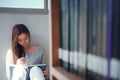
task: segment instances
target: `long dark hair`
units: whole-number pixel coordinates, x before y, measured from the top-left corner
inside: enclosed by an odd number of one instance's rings
[[[29,35],[30,38],[30,32],[26,26],[27,25],[21,24],[17,24],[13,26],[12,33],[12,50],[13,52],[17,57],[18,58],[25,56],[25,52],[23,47],[22,46],[18,44],[18,39],[17,41],[18,36],[22,33],[25,33]]]

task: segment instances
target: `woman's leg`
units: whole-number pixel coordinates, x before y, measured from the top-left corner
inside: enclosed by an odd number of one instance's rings
[[[21,65],[16,65],[13,71],[13,73],[12,80],[26,80],[26,72],[25,68]]]
[[[45,80],[44,75],[42,71],[39,67],[35,66],[36,67],[32,67],[30,71],[30,80]]]

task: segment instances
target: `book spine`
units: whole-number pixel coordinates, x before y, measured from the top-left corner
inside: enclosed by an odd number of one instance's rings
[[[112,22],[113,8],[113,2],[112,1],[114,0],[108,0],[108,6],[107,11],[108,15],[107,16],[107,58],[108,62],[107,75],[107,80],[110,80],[111,76],[111,60],[112,46],[112,33],[111,35],[112,31]]]
[[[102,5],[103,3],[102,10],[102,28],[103,26],[102,31],[102,51],[101,49],[102,53],[101,51],[102,55],[102,56],[107,58],[107,12],[108,4],[108,0],[103,0],[103,1]]]
[[[80,7],[79,5],[79,16],[78,14],[79,18],[78,16],[79,22],[79,36],[78,34],[79,38],[78,41],[79,39],[79,51],[78,56],[79,62],[78,63],[79,67],[78,71],[80,72],[78,74],[83,77],[85,78],[86,72],[86,61],[87,53],[86,49],[87,35],[86,37],[87,33],[87,0],[80,0],[79,3]]]
[[[62,53],[62,46],[63,48],[62,39],[62,4],[59,0],[59,4],[60,8],[59,6],[60,10],[59,8],[60,15],[59,13],[60,17],[58,18],[60,18],[59,23],[59,30],[60,34],[59,32],[60,39],[59,37],[60,41],[59,39],[60,43],[58,51],[58,56],[60,63],[61,68],[63,66],[63,62],[62,57],[63,56]]]
[[[62,50],[61,48],[60,53],[61,57],[60,55],[62,62],[62,67],[66,69],[67,71],[68,67],[68,28],[69,30],[68,25],[68,19],[69,21],[68,16],[68,0],[62,0],[60,1],[61,7],[61,19],[60,17],[61,21],[61,40]]]
[[[103,26],[102,25],[102,7],[105,6],[101,4],[103,4],[103,1],[101,0],[97,0],[97,3],[96,16],[97,14],[96,19],[97,20],[96,27],[96,50],[95,54],[98,56],[101,56],[102,52],[102,35],[103,31],[102,30]],[[102,6],[101,7],[101,5],[102,5]]]
[[[69,32],[70,35],[69,40],[70,40],[69,44],[70,44],[69,48],[70,52],[70,72],[74,72],[73,73],[75,72],[74,65],[74,55],[75,57],[74,52],[74,43],[75,45],[74,37],[74,33],[75,35],[74,30],[74,26],[75,20],[74,15],[75,17],[74,12],[74,0],[69,0],[69,3],[70,15],[69,14],[70,20],[69,18],[70,21],[69,22],[70,26],[69,24],[70,28],[69,31],[70,29],[70,34]]]
[[[108,55],[110,59],[109,61],[110,63],[109,64],[110,66],[109,73],[110,71],[109,76],[110,76],[112,80],[120,80],[120,69],[119,71],[120,63],[120,53],[119,55],[120,51],[119,49],[120,45],[120,40],[119,42],[120,36],[120,26],[119,28],[120,24],[120,8],[119,10],[120,5],[120,1],[118,0],[112,0],[111,3],[112,3],[111,5],[109,1],[109,6],[110,4],[109,12],[110,11],[113,13],[111,13],[112,15],[112,19],[110,19],[112,23],[112,26],[111,24],[110,26],[111,22],[108,27],[111,29],[108,29],[113,31],[110,33],[108,33],[112,35],[111,37],[110,35],[108,36],[112,39],[110,39],[112,44],[111,43],[111,47],[110,45],[112,52],[111,50],[111,54]],[[112,11],[110,9],[111,7],[112,9]],[[109,17],[111,18],[110,15]]]
[[[89,0],[88,3],[88,35],[87,48],[88,52],[87,59],[87,70],[86,74],[88,79],[93,80],[106,80],[107,70],[107,60],[106,56],[102,57],[103,56],[102,54],[103,38],[103,26],[101,26],[106,24],[102,24],[102,19],[103,13],[102,15],[103,10],[104,9],[102,8],[107,6],[103,4],[105,4],[105,1],[101,0]],[[106,27],[105,25],[104,27]]]

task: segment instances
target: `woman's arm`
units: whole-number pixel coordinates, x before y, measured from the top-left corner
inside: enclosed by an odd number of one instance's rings
[[[6,75],[8,79],[9,80],[10,76],[10,65],[13,65],[14,64],[13,57],[13,53],[11,49],[9,49],[6,55]]]
[[[46,64],[45,59],[44,53],[42,49],[41,52],[41,62],[42,64]],[[43,72],[44,75],[48,75],[49,70],[48,72],[48,66]]]

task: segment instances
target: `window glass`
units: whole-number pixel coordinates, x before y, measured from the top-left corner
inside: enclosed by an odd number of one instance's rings
[[[24,8],[37,9],[44,9],[44,0],[0,0],[0,7],[3,8]]]
[[[44,14],[48,14],[48,0],[0,0],[0,13],[21,13],[25,14],[23,13],[28,14],[35,13],[39,14],[40,13]]]

